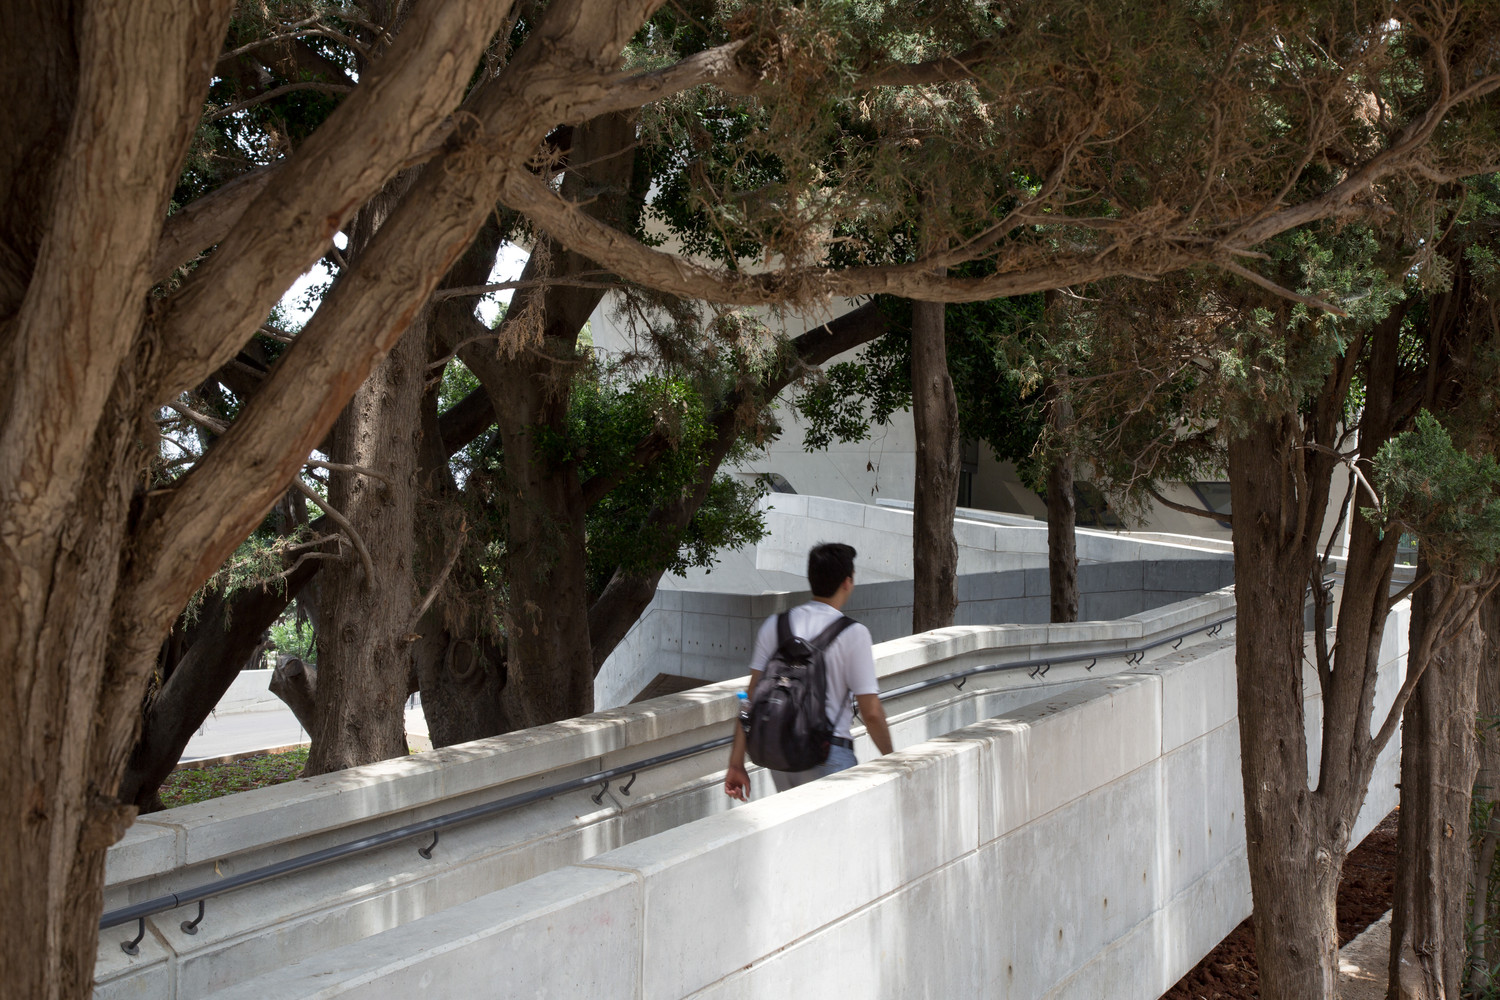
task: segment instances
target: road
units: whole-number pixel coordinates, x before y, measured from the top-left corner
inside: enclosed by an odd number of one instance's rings
[[[214,712],[190,741],[181,759],[185,763],[253,752],[307,742],[309,738],[290,709],[280,702],[262,701],[241,709]],[[426,748],[428,731],[419,696],[413,696],[408,702],[406,713],[406,728],[409,742]]]

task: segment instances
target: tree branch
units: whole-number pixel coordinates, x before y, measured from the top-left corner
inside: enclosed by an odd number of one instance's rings
[[[220,249],[169,298],[157,322],[159,367],[155,375],[160,396],[172,396],[216,370],[251,336],[287,287],[318,258],[356,210],[451,125],[448,116],[470,82],[472,68],[510,4],[479,0],[454,0],[432,6],[422,18],[410,18],[387,51],[363,75],[359,85],[288,159],[275,180],[241,214],[220,242]]]
[[[301,81],[276,87],[252,97],[224,107],[204,116],[204,123],[211,122],[289,93],[310,90],[315,90],[328,93],[347,93],[353,90],[352,86],[316,81]]]
[[[587,276],[607,276],[609,271],[586,271],[564,278],[545,278],[529,280],[516,280],[482,285],[440,289],[431,297],[434,302],[460,297],[477,297],[497,291],[556,286],[602,289],[619,288],[619,281],[597,281],[579,280]]]
[[[303,30],[316,23],[320,19],[318,14],[282,26],[286,29],[283,33],[260,38],[220,55],[218,66],[223,66],[226,60],[232,60],[257,48],[284,41],[296,39],[308,33]]]
[[[438,427],[444,453],[450,457],[473,440],[495,421],[494,409],[484,388],[480,387],[472,391],[461,400],[448,408],[438,419]]]
[[[1347,318],[1348,314],[1342,309],[1314,296],[1302,295],[1284,287],[1248,268],[1242,266],[1231,260],[1220,259],[1213,261],[1214,265],[1271,292],[1279,297],[1320,309],[1342,318]]]
[[[632,110],[661,99],[704,84],[711,84],[726,93],[744,96],[753,93],[760,81],[760,73],[742,65],[736,59],[746,40],[741,39],[704,50],[661,69],[645,73],[598,78],[590,88],[598,94],[593,99],[573,104],[567,121],[580,123],[605,114]]]
[[[1365,751],[1370,758],[1377,756],[1393,736],[1402,716],[1404,709],[1432,658],[1437,634],[1457,599],[1461,589],[1454,587],[1447,591],[1442,600],[1429,619],[1429,626],[1418,649],[1408,651],[1407,674],[1380,728]],[[1413,668],[1413,658],[1417,664]]]
[[[460,524],[459,537],[456,541],[452,552],[424,598],[419,604],[405,632],[412,633],[438,594],[459,559],[466,537],[467,528],[465,523]]]
[[[1179,512],[1220,522],[1232,524],[1232,515],[1215,513],[1211,511],[1182,504],[1168,499],[1152,487],[1147,487],[1147,493],[1162,505]]]
[[[150,269],[150,279],[154,284],[165,280],[180,266],[221,239],[242,216],[246,207],[256,199],[281,169],[281,162],[244,173],[213,191],[190,202],[183,208],[166,219]]]
[[[379,480],[389,485],[394,485],[391,477],[377,470],[362,466],[334,463],[318,460],[309,460],[304,463],[305,467],[320,468],[332,471],[368,476]]]
[[[373,366],[390,349],[494,208],[504,173],[520,172],[558,119],[560,78],[575,78],[578,64],[615,58],[652,7],[651,0],[552,0],[535,30],[499,76],[482,84],[456,139],[442,161],[425,167],[350,269],[338,282],[215,448],[171,489],[144,497],[121,590],[137,605],[121,611],[147,622],[168,622],[279,497]],[[200,291],[174,300],[157,353],[178,360],[166,370],[192,385],[217,369],[243,339],[260,325],[290,273],[300,273],[305,261],[286,271],[282,258],[292,250],[314,260],[346,215],[327,187],[346,176],[335,170],[333,177],[309,176],[310,194],[289,186],[291,173],[261,200],[277,195],[263,216],[259,200],[192,281]],[[454,0],[436,6],[419,39],[404,30],[378,64],[385,75],[366,74],[359,87],[287,164],[290,172],[326,131],[329,143],[342,143],[353,127],[355,147],[380,150],[378,168],[402,157],[384,155],[387,129],[366,127],[365,112],[385,122],[407,106],[414,122],[395,137],[414,149],[430,130],[425,125],[441,100],[463,90],[478,51],[466,62],[470,47],[487,43],[492,31],[475,29],[476,5],[489,25],[508,5]],[[424,81],[401,101],[382,101],[381,95],[408,67],[397,56],[404,47],[425,54],[435,46],[442,50],[443,80],[429,87]],[[382,176],[374,167],[359,174],[357,189]],[[352,211],[363,194],[340,189]],[[342,151],[336,146],[324,150],[342,168]],[[315,220],[286,217],[300,206]],[[211,281],[215,267],[233,288]],[[265,229],[286,223],[291,233]],[[299,169],[316,174],[309,159]]]
[[[359,556],[364,572],[364,586],[368,588],[373,587],[375,578],[371,556],[363,540],[350,521],[303,481],[300,476],[293,479],[292,486],[309,501],[324,511],[327,516],[342,529]]]
[[[1394,595],[1388,597],[1385,610],[1387,614],[1398,604],[1409,597],[1418,589],[1430,580],[1433,574],[1428,570],[1417,576]]]

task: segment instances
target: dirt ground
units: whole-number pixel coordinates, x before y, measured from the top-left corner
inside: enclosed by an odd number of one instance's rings
[[[1340,945],[1345,945],[1390,908],[1396,855],[1396,815],[1394,811],[1352,852],[1344,865],[1337,902]],[[1251,920],[1247,919],[1163,996],[1162,1000],[1259,1000],[1258,977]]]

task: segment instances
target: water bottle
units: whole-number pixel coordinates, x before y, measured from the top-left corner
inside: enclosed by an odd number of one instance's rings
[[[746,691],[740,691],[737,695],[739,707],[739,719],[742,730],[748,735],[750,727],[750,719],[748,695]]]

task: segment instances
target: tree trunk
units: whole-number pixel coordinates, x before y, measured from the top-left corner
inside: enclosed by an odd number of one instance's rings
[[[913,538],[913,634],[953,625],[957,605],[956,585],[958,554],[953,528],[961,467],[957,402],[947,362],[943,303],[912,302],[912,411],[916,439]]]
[[[317,667],[297,657],[289,656],[280,659],[273,670],[269,685],[270,692],[283,701],[293,713],[303,730],[310,733],[317,725]]]
[[[575,462],[547,455],[542,440],[565,435],[571,383],[578,365],[577,337],[603,295],[598,289],[555,286],[517,293],[498,336],[502,344],[471,344],[459,354],[482,383],[493,405],[503,456],[507,503],[505,684],[502,698],[504,715],[516,727],[529,727],[590,712],[593,708],[593,659],[589,636],[585,517],[587,510]],[[635,202],[627,197],[634,166],[635,126],[630,115],[605,115],[575,130],[562,192],[590,216],[619,221],[635,210]],[[522,277],[529,279],[581,273],[597,265],[547,240],[540,240]]]
[[[1484,601],[1479,616],[1484,638],[1478,688],[1478,723],[1476,727],[1479,765],[1474,784],[1474,812],[1484,820],[1475,849],[1470,878],[1471,897],[1469,922],[1474,931],[1467,978],[1470,991],[1477,995],[1494,984],[1497,964],[1500,960],[1500,936],[1496,932],[1500,916],[1493,906],[1495,861],[1500,841],[1500,727],[1500,634],[1500,594],[1492,593]]]
[[[325,566],[320,575],[320,610],[325,625],[318,633],[318,675],[315,725],[306,773],[313,775],[407,754],[403,704],[407,695],[411,658],[409,635],[414,627],[415,480],[428,349],[426,314],[420,313],[407,332],[356,393],[328,438],[332,462],[371,469],[381,477],[342,471],[330,472],[329,504],[345,516],[366,544],[375,574],[371,580],[361,560],[351,557]]]
[[[114,393],[77,491],[60,517],[4,517],[0,529],[0,641],[0,718],[0,751],[8,763],[0,772],[0,799],[14,806],[0,815],[0,836],[6,845],[4,864],[0,864],[0,900],[4,900],[7,940],[0,950],[0,978],[8,995],[39,998],[84,997],[91,990],[106,849],[125,831],[136,811],[110,796],[131,743],[131,729],[139,724],[139,697],[121,708],[133,717],[122,738],[96,725],[100,691],[118,681],[117,662],[106,658],[128,503],[136,479],[132,440],[144,430]],[[114,655],[145,678],[153,665],[152,651],[116,649]],[[21,479],[0,489],[42,496],[40,484]],[[8,504],[7,516],[30,505]]]
[[[1073,478],[1074,470],[1074,455],[1070,446],[1055,451],[1049,465],[1046,490],[1050,608],[1050,621],[1056,623],[1077,622],[1079,613],[1076,543],[1076,513]],[[1072,422],[1072,406],[1062,395],[1054,393],[1048,407],[1048,418],[1054,430],[1063,434]]]
[[[1479,763],[1474,727],[1483,638],[1476,615],[1451,641],[1440,641],[1405,708],[1402,721],[1401,788],[1388,993],[1390,1000],[1458,1000],[1462,983],[1466,952],[1465,922],[1471,870],[1469,827],[1471,798]],[[1409,648],[1418,651],[1428,630],[1445,628],[1432,618],[1447,592],[1462,585],[1438,568],[1429,583],[1414,595]],[[1466,618],[1478,596],[1471,590],[1459,596],[1447,629]],[[1425,556],[1419,555],[1418,573],[1428,568]]]
[[[572,360],[572,339],[583,322],[549,315],[545,356],[518,354],[508,366],[518,370],[508,398],[497,407],[508,489],[515,491],[507,510],[506,582],[507,586],[505,708],[517,726],[528,727],[588,713],[593,709],[593,659],[589,640],[584,527],[586,511],[576,470],[570,463],[561,467],[541,456],[540,433],[562,430],[566,415],[567,361]]]
[[[192,630],[190,643],[146,711],[142,732],[132,752],[118,793],[122,801],[133,802],[143,813],[161,808],[157,794],[161,784],[175,768],[189,740],[221,699],[255,650],[261,647],[263,636],[318,567],[317,561],[307,561],[281,584],[252,588],[225,596],[218,592],[207,599],[208,606],[200,610],[198,623]]]
[[[1234,549],[1237,599],[1236,666],[1247,842],[1262,997],[1266,1000],[1331,1000],[1335,992],[1337,943],[1335,900],[1344,847],[1329,837],[1308,786],[1308,756],[1304,739],[1303,672],[1303,593],[1312,554],[1296,535],[1287,540],[1288,518],[1295,518],[1294,467],[1300,461],[1294,416],[1256,423],[1229,445],[1229,477],[1235,514]]]
[[[0,982],[5,995],[38,1000],[86,997],[92,987],[106,848],[122,834],[136,811],[113,796],[140,722],[140,699],[171,620],[121,623],[114,612],[131,596],[121,593],[140,472],[159,437],[140,387],[152,348],[140,339],[150,284],[146,270],[231,11],[230,3],[171,4],[141,0],[132,3],[0,4],[0,37],[6,38],[5,105],[0,117],[0,380],[0,596],[0,798],[0,839],[6,855],[0,867]]]
[[[441,623],[441,611],[430,610],[416,629],[423,637],[414,644],[415,667],[430,739],[434,747],[448,746],[496,735],[516,729],[504,707],[505,650],[486,637],[450,630]]]

